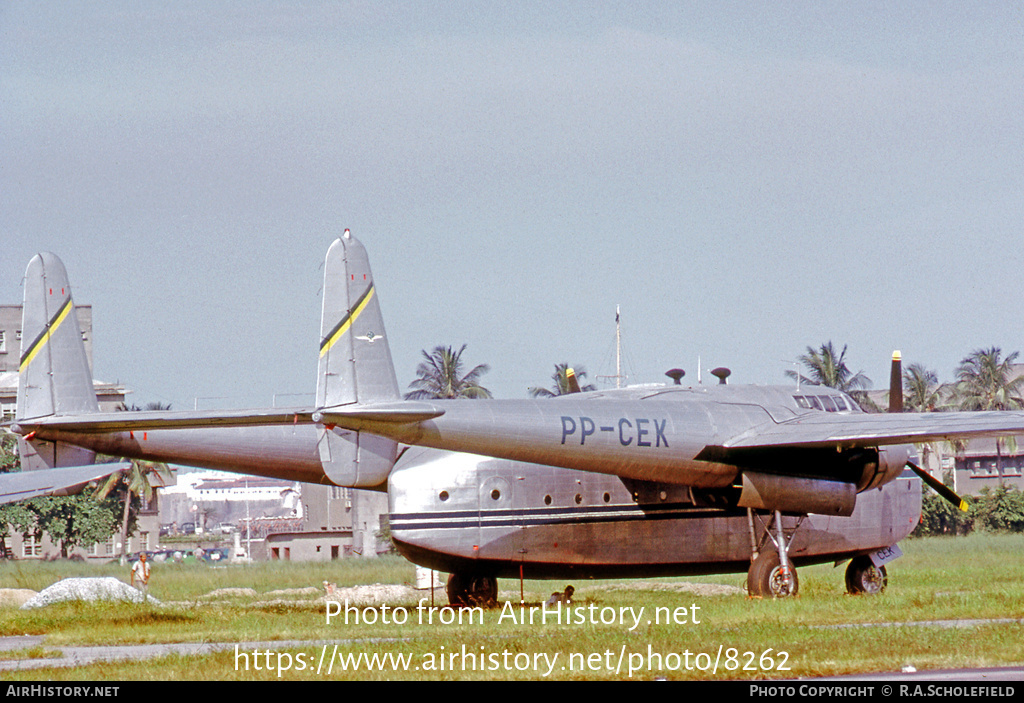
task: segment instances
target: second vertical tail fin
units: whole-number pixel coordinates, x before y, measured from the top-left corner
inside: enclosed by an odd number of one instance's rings
[[[34,256],[26,270],[23,307],[22,338],[16,418],[28,418],[98,412],[99,408],[66,270],[59,258],[49,252]],[[93,463],[93,452],[66,444],[18,438],[23,470],[35,470],[68,466],[80,466]]]

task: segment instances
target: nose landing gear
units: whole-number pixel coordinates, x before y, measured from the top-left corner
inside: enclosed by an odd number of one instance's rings
[[[863,555],[851,560],[847,568],[845,577],[848,594],[855,595],[867,594],[874,595],[881,593],[887,585],[887,573],[884,565],[876,567],[869,556]]]

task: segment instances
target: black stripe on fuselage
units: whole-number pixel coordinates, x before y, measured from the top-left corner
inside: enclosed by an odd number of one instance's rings
[[[614,505],[573,508],[549,508],[448,511],[392,514],[389,519],[392,531],[428,529],[455,529],[475,527],[520,527],[565,524],[604,523],[663,520],[737,517],[745,515],[747,511],[696,507],[688,503],[641,505]]]

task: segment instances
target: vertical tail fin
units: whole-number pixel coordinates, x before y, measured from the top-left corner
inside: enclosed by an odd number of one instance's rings
[[[401,398],[365,247],[346,230],[345,235],[330,246],[325,263],[322,318],[316,403],[320,408],[357,403],[382,402]],[[334,484],[355,487],[374,487],[385,482],[397,455],[397,443],[374,435],[344,430],[329,425],[324,427],[319,446],[321,461],[327,476]]]
[[[95,412],[99,410],[88,361],[64,265],[54,254],[44,253],[33,257],[26,270],[17,405],[17,418],[32,418],[45,416]],[[31,470],[92,464],[94,452],[63,444],[18,438],[23,470]]]
[[[317,406],[322,407],[359,402],[363,403],[398,399],[400,395],[377,296],[365,247],[346,230],[344,237],[337,240],[330,246],[325,263]]]

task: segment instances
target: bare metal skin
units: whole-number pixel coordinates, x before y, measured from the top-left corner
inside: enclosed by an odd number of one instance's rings
[[[393,536],[403,553],[417,563],[454,572],[449,591],[454,602],[492,599],[498,575],[560,578],[748,571],[748,586],[756,595],[786,595],[796,591],[795,564],[853,558],[846,582],[852,591],[885,584],[883,563],[920,518],[920,482],[906,468],[915,442],[1024,433],[1024,412],[865,415],[849,397],[830,389],[717,385],[646,387],[530,400],[402,401],[400,395],[366,249],[346,232],[326,255],[316,407],[215,412],[98,413],[63,265],[53,254],[38,255],[28,267],[16,431],[26,471],[50,478],[91,464],[96,453],[388,492]],[[14,494],[22,488],[8,476],[0,479],[0,493]]]

